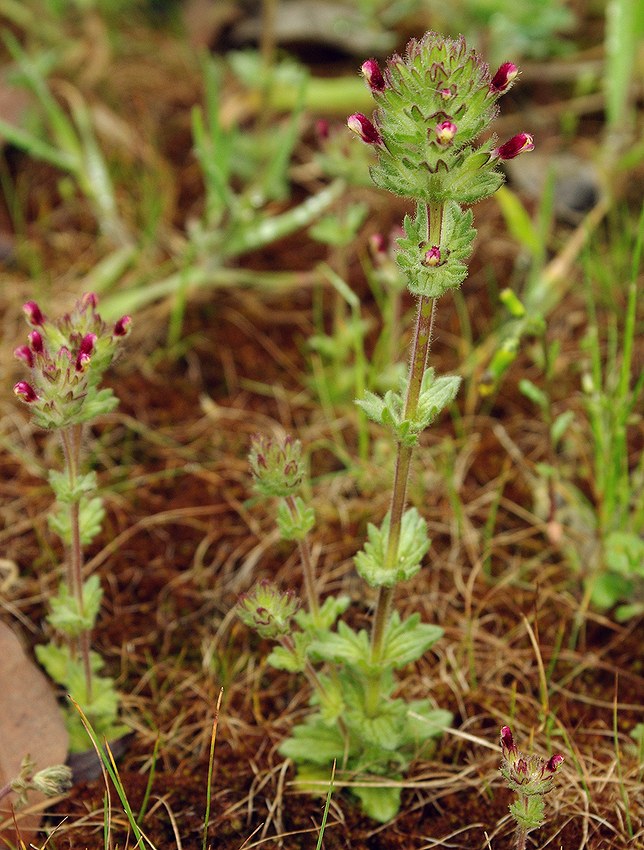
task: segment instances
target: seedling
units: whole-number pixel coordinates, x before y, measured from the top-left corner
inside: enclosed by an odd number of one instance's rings
[[[298,441],[256,438],[249,454],[257,491],[265,497],[279,497],[278,523],[283,539],[298,541],[303,568],[306,605],[266,581],[241,600],[238,610],[244,622],[278,644],[268,659],[274,667],[305,674],[313,689],[313,712],[279,748],[298,764],[300,783],[324,781],[334,760],[355,779],[351,789],[368,815],[384,823],[400,809],[400,780],[421,744],[440,734],[453,721],[450,712],[435,708],[428,699],[409,702],[394,695],[397,683],[394,672],[419,659],[443,634],[439,626],[421,623],[418,613],[404,619],[393,607],[395,588],[418,573],[430,544],[425,521],[414,507],[407,509],[407,488],[413,452],[420,434],[454,401],[461,381],[457,376],[438,376],[428,365],[436,300],[461,285],[467,275],[467,260],[475,234],[471,211],[462,208],[494,193],[503,181],[498,162],[534,148],[532,136],[523,132],[499,146],[493,137],[478,145],[477,139],[497,114],[499,97],[510,88],[519,71],[506,61],[493,76],[475,52],[468,50],[463,39],[453,41],[429,32],[423,39],[410,41],[405,57],[392,56],[384,72],[373,58],[363,62],[362,72],[378,107],[372,120],[360,112],[349,116],[348,126],[378,157],[370,172],[375,185],[416,201],[416,215],[405,217],[396,260],[417,303],[417,321],[410,354],[410,370],[398,390],[388,390],[383,397],[367,390],[357,402],[368,417],[389,431],[397,452],[391,508],[379,527],[368,525],[368,540],[355,558],[356,571],[379,594],[370,632],[355,630],[337,618],[349,607],[347,597],[329,597],[320,605],[307,541],[316,517],[298,493],[305,475]]]
[[[99,655],[90,650],[90,639],[100,607],[102,592],[98,576],[83,577],[83,550],[100,532],[104,511],[102,500],[97,494],[96,472],[82,473],[81,452],[86,426],[117,407],[118,402],[111,389],[100,389],[100,382],[130,327],[130,316],[124,316],[109,328],[97,313],[97,296],[87,292],[76,304],[73,311],[53,321],[48,319],[33,300],[24,304],[24,311],[30,327],[29,343],[16,349],[15,355],[31,369],[30,381],[17,381],[13,392],[29,406],[34,423],[39,427],[60,433],[65,469],[49,471],[49,482],[56,497],[56,505],[49,518],[50,528],[64,541],[66,576],[50,603],[49,625],[65,640],[63,644],[54,643],[36,648],[36,655],[51,677],[80,703],[100,734],[113,737],[124,729],[117,726],[118,698],[112,678],[97,676],[104,663]],[[67,713],[71,750],[85,750],[85,735],[76,711]]]

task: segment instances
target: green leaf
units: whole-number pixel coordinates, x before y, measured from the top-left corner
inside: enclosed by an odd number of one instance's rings
[[[79,518],[81,545],[88,545],[100,532],[105,513],[102,498],[97,496],[87,500],[82,500],[79,505]],[[69,506],[59,505],[54,512],[48,516],[48,523],[52,531],[56,533],[67,545],[71,545],[71,523]]]
[[[525,396],[543,411],[548,411],[550,404],[548,396],[531,381],[528,379],[521,379],[518,385],[520,392]]]
[[[312,763],[318,765],[329,765],[335,760],[341,763],[345,754],[345,742],[336,725],[330,726],[323,723],[319,716],[314,716],[304,723],[294,727],[290,738],[286,739],[278,748],[280,754],[298,763]]]
[[[313,508],[307,506],[300,496],[294,497],[295,509],[293,514],[285,500],[281,500],[278,506],[277,513],[277,525],[279,529],[282,540],[303,540],[315,524],[315,513]]]
[[[526,830],[531,830],[540,827],[545,821],[545,805],[542,796],[526,796],[509,806],[509,810],[517,822]]]
[[[435,643],[443,636],[444,630],[438,626],[427,624],[420,622],[420,615],[416,613],[402,621],[397,611],[392,615],[385,634],[383,653],[383,663],[389,664],[395,669],[399,669],[418,659]]]
[[[572,410],[567,410],[557,416],[553,422],[550,431],[551,439],[554,447],[556,447],[575,418],[575,412]]]
[[[71,637],[77,637],[85,632],[89,632],[94,628],[103,593],[98,576],[93,575],[83,585],[83,600],[82,611],[78,600],[70,592],[66,582],[62,582],[57,595],[50,600],[51,611],[47,618],[48,622],[58,631]]]
[[[512,236],[531,254],[536,257],[540,256],[542,251],[541,240],[537,229],[534,225],[526,209],[517,195],[505,186],[501,186],[498,190],[495,197],[500,207],[508,229]]]
[[[433,708],[427,700],[411,701],[408,706],[407,721],[404,736],[404,743],[418,746],[429,738],[434,738],[443,735],[446,728],[450,728],[453,723],[453,714],[447,710]]]
[[[67,645],[63,646],[49,644],[35,646],[35,653],[38,661],[44,668],[52,680],[58,684],[69,688],[71,683],[84,676],[83,664],[81,658],[72,658],[70,649]],[[92,673],[97,673],[102,669],[104,662],[98,653],[90,651],[90,665]]]
[[[395,817],[400,808],[402,788],[398,787],[388,787],[384,785],[374,785],[370,786],[359,786],[351,788],[351,793],[359,798],[364,813],[378,822],[387,823]]]
[[[51,470],[48,475],[48,481],[54,492],[58,502],[62,504],[71,504],[76,502],[80,502],[83,495],[96,491],[97,487],[97,477],[95,472],[90,472],[84,475],[79,475],[72,486],[67,473],[55,470]]]
[[[348,607],[351,601],[350,597],[346,596],[335,597],[329,595],[320,607],[316,624],[312,614],[308,611],[302,610],[298,611],[294,618],[297,623],[303,631],[307,631],[314,633],[320,630],[330,630],[333,626],[338,618]]]
[[[294,646],[294,651],[281,646],[275,646],[267,658],[267,662],[276,669],[281,669],[293,673],[303,672],[306,666],[311,639],[309,634],[302,632],[294,632],[292,635]]]
[[[347,697],[347,706],[344,717],[351,732],[351,738],[359,740],[361,747],[375,748],[374,764],[370,766],[374,768],[388,763],[392,753],[397,753],[401,745],[407,707],[403,700],[382,700],[378,707],[378,712],[372,716],[365,713],[364,699],[361,694],[356,700],[357,692],[344,692]]]
[[[403,516],[396,563],[392,565],[386,563],[386,557],[389,532],[390,514],[386,516],[380,528],[370,523],[367,530],[368,538],[362,551],[358,552],[354,558],[356,569],[365,581],[372,587],[393,586],[414,576],[420,570],[422,559],[431,545],[427,535],[427,524],[415,508],[410,508]]]
[[[345,622],[339,621],[337,632],[331,632],[320,634],[312,643],[310,649],[311,655],[324,660],[346,664],[361,670],[369,669],[370,647],[369,637],[366,630],[354,631]]]
[[[417,415],[412,423],[412,431],[417,432],[425,430],[447,406],[453,402],[458,392],[462,378],[458,376],[442,376],[436,379],[433,368],[427,368],[424,374],[419,398]]]
[[[592,587],[591,598],[593,605],[601,610],[605,610],[612,607],[621,599],[628,598],[632,591],[632,583],[622,576],[614,573],[606,573],[597,578]]]
[[[609,534],[604,541],[604,556],[606,565],[613,571],[627,578],[644,578],[644,541],[638,536],[629,532],[616,531]]]

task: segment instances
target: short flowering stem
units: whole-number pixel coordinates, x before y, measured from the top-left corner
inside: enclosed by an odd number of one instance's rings
[[[69,504],[70,518],[71,544],[67,553],[67,581],[70,593],[74,596],[77,601],[79,611],[82,615],[84,610],[83,587],[83,551],[81,541],[80,516],[80,504],[78,500],[74,500]],[[71,489],[75,488],[79,470],[83,428],[82,424],[75,424],[61,430],[61,437],[66,467]],[[86,630],[79,636],[79,647],[84,669],[87,698],[91,702],[92,680],[90,657],[90,643],[89,634]]]
[[[307,538],[299,539],[298,543],[303,572],[304,585],[309,611],[317,625],[319,621],[319,604],[317,592],[315,586],[315,576],[309,544]],[[297,518],[298,513],[294,495],[291,495],[285,498],[287,505],[293,518]]]

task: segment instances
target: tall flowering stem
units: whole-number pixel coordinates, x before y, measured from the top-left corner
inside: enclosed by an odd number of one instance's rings
[[[83,582],[84,546],[98,533],[103,513],[101,499],[95,496],[96,478],[94,473],[84,474],[81,469],[81,451],[86,424],[113,410],[118,403],[111,390],[99,388],[103,374],[113,360],[120,342],[129,333],[130,317],[124,316],[110,328],[97,313],[98,299],[94,293],[86,293],[76,304],[73,310],[53,321],[48,319],[35,301],[28,301],[23,308],[28,324],[32,327],[27,344],[16,349],[15,356],[31,369],[30,381],[18,381],[14,388],[16,395],[28,405],[36,426],[59,432],[64,456],[64,473],[51,471],[49,480],[56,496],[58,510],[50,516],[50,524],[64,541],[66,552],[64,581],[57,597],[53,598],[50,622],[67,640],[72,662],[80,655],[85,682],[82,704],[88,712],[93,699],[93,670],[98,664],[92,661],[90,648],[91,632],[100,602],[101,592],[98,579]],[[39,646],[41,659],[47,667],[47,649]]]
[[[383,71],[374,58],[365,61],[361,69],[377,105],[372,118],[357,113],[349,117],[347,124],[363,142],[372,146],[378,157],[370,173],[376,185],[417,201],[416,218],[406,217],[397,261],[407,276],[409,290],[418,297],[416,326],[412,345],[407,385],[397,411],[373,396],[359,402],[373,419],[392,428],[398,443],[384,563],[385,576],[379,579],[378,599],[371,637],[371,659],[374,666],[381,658],[397,582],[385,580],[387,571],[394,576],[398,566],[410,468],[417,435],[430,423],[422,414],[428,402],[428,361],[436,302],[444,293],[461,285],[467,274],[466,262],[474,235],[471,213],[463,208],[493,193],[503,181],[497,163],[534,148],[532,136],[524,133],[496,148],[492,139],[477,146],[476,139],[497,114],[497,99],[508,90],[519,72],[513,63],[505,62],[494,75],[473,51],[468,51],[463,38],[453,41],[429,32],[421,41],[411,40],[404,57],[393,55]],[[378,673],[373,676],[367,699],[372,708],[377,704]],[[447,403],[454,397],[459,383],[454,379],[443,401]]]

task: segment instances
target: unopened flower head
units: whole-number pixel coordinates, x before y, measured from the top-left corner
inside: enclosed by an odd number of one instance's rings
[[[451,144],[457,132],[457,126],[451,120],[445,120],[436,125],[435,131],[438,143],[442,145],[446,145]]]
[[[252,439],[249,460],[256,490],[266,496],[286,497],[295,494],[299,488],[304,476],[303,465],[301,457],[301,443],[290,435],[280,440],[269,436],[259,435]]]
[[[423,260],[423,264],[428,267],[434,267],[438,266],[441,262],[441,252],[439,246],[432,246],[425,254]]]
[[[347,120],[347,125],[351,131],[355,133],[361,140],[367,144],[374,145],[378,145],[382,144],[382,139],[380,134],[372,122],[361,113],[353,113]]]
[[[528,133],[521,133],[516,135],[493,151],[493,156],[503,160],[509,160],[514,158],[525,152],[534,151],[534,140],[532,135]]]
[[[58,764],[41,770],[35,773],[31,781],[31,785],[33,789],[40,792],[49,797],[55,796],[69,790],[72,784],[72,772],[70,768],[63,764]]]
[[[361,69],[363,75],[368,83],[371,90],[375,93],[384,91],[386,84],[382,72],[378,63],[375,59],[368,59],[362,64]]]
[[[518,74],[518,68],[513,62],[504,62],[499,68],[493,77],[490,86],[491,93],[504,93],[508,91]]]
[[[115,324],[113,330],[113,335],[117,337],[124,337],[129,333],[132,319],[129,315],[125,315],[118,320]]]
[[[276,640],[289,634],[291,630],[290,621],[298,609],[300,603],[293,591],[282,592],[272,581],[264,580],[249,593],[241,595],[238,602],[237,613],[241,620],[248,626],[258,632],[260,636],[269,639]]]
[[[552,789],[554,777],[564,760],[563,756],[558,753],[547,760],[537,755],[524,755],[515,745],[511,731],[508,726],[504,726],[501,731],[502,760],[500,770],[511,789],[524,796],[543,795]]]
[[[45,322],[45,318],[37,303],[34,301],[27,301],[23,306],[23,310],[26,316],[28,323],[33,326],[40,326]]]
[[[127,333],[130,317],[123,317],[112,329],[103,321],[97,311],[98,299],[94,293],[86,293],[77,301],[73,311],[55,320],[48,319],[35,302],[29,301],[23,306],[28,323],[35,328],[28,335],[29,344],[16,349],[15,355],[31,369],[30,381],[19,381],[14,387],[15,394],[29,405],[37,425],[46,428],[56,428],[81,423],[113,410],[117,403],[111,391],[98,389],[102,376],[114,358],[120,339]]]

